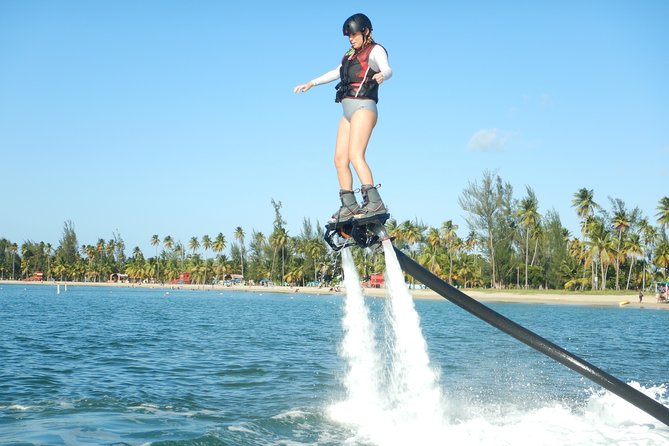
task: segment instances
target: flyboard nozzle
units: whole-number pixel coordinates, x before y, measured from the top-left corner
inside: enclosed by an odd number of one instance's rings
[[[383,224],[379,224],[374,228],[375,230],[375,234],[377,238],[378,236],[379,241],[383,241],[388,239],[390,238],[388,233],[384,225]]]

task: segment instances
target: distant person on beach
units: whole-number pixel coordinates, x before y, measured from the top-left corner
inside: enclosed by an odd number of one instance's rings
[[[639,302],[641,303],[643,299],[643,292],[640,288],[639,290],[639,294],[638,299],[639,297]]]
[[[334,223],[386,213],[386,208],[374,183],[372,172],[365,159],[365,154],[370,137],[377,121],[378,86],[393,75],[388,62],[388,56],[385,48],[375,42],[372,36],[372,23],[366,15],[359,13],[348,18],[343,24],[343,34],[348,37],[351,47],[346,53],[338,67],[304,84],[294,87],[294,93],[303,93],[318,85],[326,84],[338,79],[335,102],[342,103],[343,115],[340,121],[337,136],[334,161],[339,182],[341,207],[332,216],[330,222]],[[358,204],[353,191],[352,164],[361,183],[362,207]]]

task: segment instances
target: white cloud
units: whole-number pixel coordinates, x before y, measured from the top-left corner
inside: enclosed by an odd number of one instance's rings
[[[509,135],[501,133],[496,129],[481,129],[474,133],[468,143],[468,147],[472,150],[488,151],[493,150],[502,150],[506,144],[509,138]]]

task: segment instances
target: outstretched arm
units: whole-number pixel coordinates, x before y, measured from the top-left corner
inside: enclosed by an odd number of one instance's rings
[[[299,93],[306,92],[314,86],[332,82],[340,77],[339,71],[341,65],[336,68],[304,84],[300,84],[294,88],[294,93]]]
[[[311,81],[310,82],[296,86],[294,89],[294,93],[300,93],[305,92],[312,88],[314,85]]]

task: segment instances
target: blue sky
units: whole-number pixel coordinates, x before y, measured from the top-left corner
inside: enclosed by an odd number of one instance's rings
[[[452,218],[463,237],[468,231],[458,199],[469,182],[480,181],[485,170],[493,171],[513,185],[516,198],[523,198],[527,184],[538,194],[540,214],[555,208],[567,228],[576,233],[579,226],[570,200],[580,187],[594,188],[595,200],[609,209],[609,196],[639,207],[654,223],[657,204],[669,191],[669,3],[664,1],[479,1],[409,2],[367,1],[363,10],[343,2],[103,1],[59,1],[7,0],[0,2],[0,158],[1,174],[0,235],[20,244],[27,239],[58,244],[65,219],[74,222],[80,245],[110,238],[118,230],[129,250],[138,245],[149,256],[151,234],[183,240],[222,232],[232,241],[235,226],[270,234],[274,215],[270,199],[280,200],[290,235],[298,235],[304,217],[323,223],[338,206],[338,186],[332,160],[340,106],[334,103],[334,83],[295,96],[291,89],[335,67],[349,45],[341,33],[342,22],[353,13],[364,12],[373,20],[375,39],[387,48],[394,75],[380,90],[379,121],[368,150],[368,160],[390,211],[397,220],[416,219],[434,227]]]

